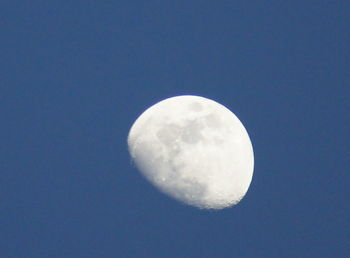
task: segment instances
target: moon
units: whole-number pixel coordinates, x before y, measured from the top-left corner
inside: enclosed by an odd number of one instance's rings
[[[203,209],[222,209],[237,204],[247,192],[253,176],[254,160],[253,148],[248,134],[245,128],[238,118],[226,107],[210,99],[198,96],[186,95],[168,98],[157,103],[149,108],[140,115],[130,129],[127,141],[130,155],[137,167],[147,180],[162,192],[186,204]]]

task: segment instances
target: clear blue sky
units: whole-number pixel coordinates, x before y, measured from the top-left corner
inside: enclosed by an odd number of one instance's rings
[[[201,258],[264,257],[350,257],[349,157],[350,57],[350,1],[172,1],[168,0],[132,1],[6,1],[0,3],[0,136],[0,258],[7,258],[79,258],[110,257],[131,258],[196,257]],[[126,143],[126,138],[131,125],[144,109],[164,98],[182,94],[195,94],[216,100],[231,109],[245,125],[253,142],[256,162],[253,180],[248,195],[236,206],[220,211],[203,211],[179,203],[158,192],[131,166]]]

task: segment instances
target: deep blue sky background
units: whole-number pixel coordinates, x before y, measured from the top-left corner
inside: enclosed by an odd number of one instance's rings
[[[350,1],[172,1],[168,0],[132,1],[12,1],[0,3],[0,136],[0,258],[83,257],[170,257],[350,257],[349,157],[350,107]],[[126,143],[127,132],[136,118],[149,106],[167,97],[182,94],[195,94],[216,100],[231,109],[245,125],[253,142],[256,163],[253,180],[248,195],[236,206],[220,211],[205,211],[183,205],[158,192],[131,166]]]

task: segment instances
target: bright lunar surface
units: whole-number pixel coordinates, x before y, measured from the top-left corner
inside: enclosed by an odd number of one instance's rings
[[[129,131],[128,144],[130,154],[137,167],[149,181],[163,192],[174,198],[187,204],[206,209],[221,209],[238,203],[246,194],[252,179],[254,163],[254,158],[252,145],[246,130],[238,118],[228,109],[222,105],[212,100],[197,96],[178,96],[163,100],[147,109],[135,122]]]

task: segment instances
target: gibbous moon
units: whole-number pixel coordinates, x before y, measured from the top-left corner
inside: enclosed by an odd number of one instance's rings
[[[199,208],[214,209],[220,209],[231,206],[239,202],[247,192],[252,179],[254,163],[254,158],[252,144],[245,128],[240,121],[229,109],[214,101],[203,97],[186,95],[169,98],[159,102],[149,108],[141,114],[131,127],[128,137],[128,145],[130,154],[140,172],[157,188],[168,195],[182,202]]]

